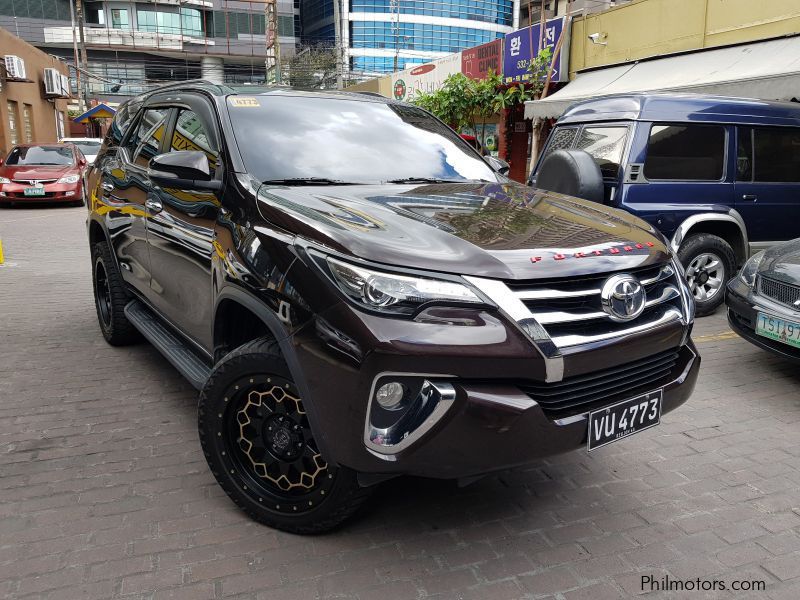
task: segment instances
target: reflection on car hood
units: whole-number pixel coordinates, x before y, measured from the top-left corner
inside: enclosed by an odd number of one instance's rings
[[[78,171],[74,165],[60,165],[56,166],[40,165],[21,166],[5,165],[0,170],[0,175],[9,179],[26,180],[40,180],[57,179],[68,173]]]
[[[800,285],[800,239],[798,239],[776,245],[766,250],[763,258],[759,266],[759,274],[795,285]]]
[[[258,189],[259,207],[265,219],[303,238],[370,261],[412,268],[506,279],[551,278],[631,269],[667,260],[668,251],[660,237],[642,221],[625,213],[590,202],[531,188],[514,183],[460,183],[454,184],[406,185],[306,186],[295,187],[263,185]]]

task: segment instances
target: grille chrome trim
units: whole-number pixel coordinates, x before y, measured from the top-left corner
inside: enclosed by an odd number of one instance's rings
[[[682,312],[675,308],[669,308],[654,320],[632,327],[628,328],[623,331],[615,331],[593,335],[577,334],[558,336],[553,337],[552,340],[557,346],[562,347],[576,346],[589,343],[594,343],[604,341],[625,335],[637,334],[645,331],[663,326],[671,322],[682,318]]]
[[[797,310],[800,306],[795,303],[800,302],[800,286],[793,285],[785,282],[762,276],[758,276],[758,290],[761,295],[772,300],[781,305]]]
[[[22,184],[28,184],[32,185],[39,184],[46,184],[53,183],[57,181],[57,179],[33,179],[35,180],[27,179],[12,179],[12,182]]]

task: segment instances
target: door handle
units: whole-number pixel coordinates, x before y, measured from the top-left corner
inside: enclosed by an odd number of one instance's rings
[[[102,181],[101,186],[102,190],[108,193],[110,193],[114,190],[114,186],[113,183],[106,181]]]
[[[145,202],[145,207],[152,212],[156,213],[161,211],[164,208],[160,200],[148,198]]]
[[[747,201],[753,201],[753,202],[757,201],[757,195],[751,194],[743,194],[742,196],[742,200]]]

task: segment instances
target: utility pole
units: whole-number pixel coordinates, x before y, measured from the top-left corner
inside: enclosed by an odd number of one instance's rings
[[[84,30],[84,17],[82,0],[75,0],[75,9],[78,25],[80,52],[80,56],[81,64],[77,66],[88,70],[88,63]],[[79,88],[79,95],[82,97],[85,108],[86,98],[86,92],[85,88]]]
[[[72,0],[69,1],[73,41],[74,61],[75,67],[76,87],[78,99],[78,108],[81,113],[85,112],[86,108],[85,102],[85,98],[82,87],[81,74],[79,68],[79,56],[77,38],[75,15],[74,8]]]
[[[400,17],[399,0],[390,0],[390,12],[394,12],[396,16],[395,27],[394,26],[395,50],[394,57],[393,72],[398,72],[399,54]]]
[[[334,28],[335,30],[334,43],[336,78],[336,89],[343,90],[343,73],[344,69],[343,60],[343,43],[341,21],[341,13],[340,0],[333,0],[334,20]]]
[[[277,14],[277,0],[266,0],[265,7],[266,49],[265,67],[266,71],[266,82],[270,83],[270,72],[274,71],[274,82],[279,85],[281,81],[280,47]]]

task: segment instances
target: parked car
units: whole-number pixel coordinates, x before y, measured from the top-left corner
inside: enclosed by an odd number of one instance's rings
[[[800,238],[771,248],[753,255],[735,278],[730,281],[727,287],[726,303],[728,308],[728,318],[731,328],[741,336],[752,343],[782,357],[800,362]]]
[[[88,164],[93,164],[102,144],[103,138],[84,138],[70,137],[68,138],[63,138],[59,141],[62,143],[70,143],[75,145],[85,157]]]
[[[800,104],[685,94],[638,94],[602,98],[575,104],[557,121],[529,182],[536,186],[545,160],[557,149],[581,149],[593,157],[604,183],[603,203],[623,209],[646,220],[667,237],[673,250],[678,253],[696,302],[698,316],[712,313],[723,300],[724,286],[752,252],[800,236],[800,151]]]
[[[695,386],[700,360],[690,338],[694,307],[673,253],[651,226],[625,213],[578,199],[538,193],[502,177],[450,128],[420,107],[360,94],[224,86],[198,82],[177,84],[134,98],[119,110],[88,178],[92,201],[88,218],[95,300],[101,332],[110,345],[132,344],[142,334],[200,391],[198,426],[203,449],[214,476],[233,501],[257,521],[301,534],[336,527],[363,503],[375,483],[404,474],[469,481],[483,474],[582,447],[590,450],[659,423],[660,416],[686,401]]]
[[[61,144],[46,144],[42,145],[22,144],[13,147],[5,158],[0,158],[0,204],[7,204],[43,202],[66,202],[82,206],[84,202],[82,174],[87,160],[73,145]]]

